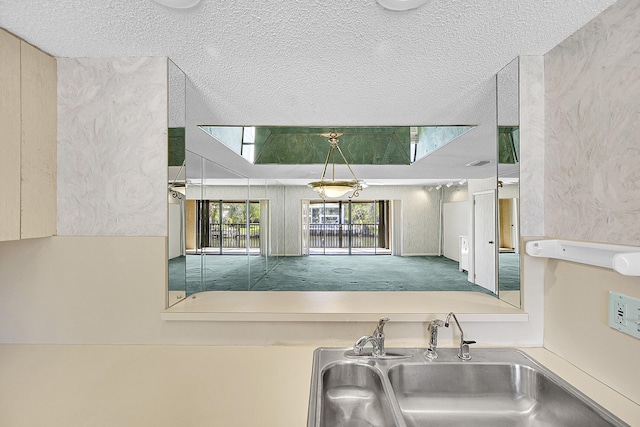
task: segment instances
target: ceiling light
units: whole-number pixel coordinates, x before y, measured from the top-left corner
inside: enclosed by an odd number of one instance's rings
[[[200,0],[151,0],[156,3],[166,7],[178,9],[185,9],[193,7],[200,3]]]
[[[436,190],[439,190],[443,187],[441,186],[443,185],[439,184],[436,186]]]
[[[449,188],[453,185],[453,182],[450,182],[446,184],[446,187]]]
[[[464,185],[467,181],[466,179],[462,179],[459,183],[459,185]]]
[[[320,181],[315,181],[308,184],[313,190],[319,193],[322,198],[335,198],[340,197],[350,192],[349,198],[358,197],[360,192],[364,187],[363,183],[359,182],[351,168],[338,144],[338,137],[343,134],[336,133],[334,128],[330,134],[325,134],[329,139],[330,148],[325,161],[323,170]],[[338,151],[348,169],[353,176],[353,180],[345,180],[335,181],[335,166],[334,155],[336,150]],[[330,159],[332,164],[332,177],[331,181],[325,181],[325,176]]]
[[[377,0],[378,4],[384,8],[389,10],[396,11],[405,11],[417,8],[431,0]]]

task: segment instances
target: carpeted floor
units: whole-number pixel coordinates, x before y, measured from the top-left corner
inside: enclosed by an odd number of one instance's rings
[[[499,277],[498,275],[499,290],[513,291],[520,290],[520,265],[519,254],[515,253],[500,253],[499,256]]]
[[[391,291],[424,291],[428,290],[451,291],[471,291],[491,293],[485,289],[468,281],[466,272],[458,272],[458,263],[447,258],[438,256],[406,257],[359,255],[343,256],[336,255],[299,257],[284,257],[274,260],[258,256],[226,255],[190,255],[169,261],[171,290],[181,290],[186,288],[187,295],[208,290],[233,291],[251,290],[256,291]],[[515,283],[512,265],[511,273],[500,280],[500,289],[519,289],[519,284]]]

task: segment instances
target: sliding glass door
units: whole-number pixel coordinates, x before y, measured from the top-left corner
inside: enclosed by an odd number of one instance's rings
[[[260,214],[261,210],[259,201],[219,201],[201,200],[197,202],[198,232],[198,252],[212,254],[260,254],[260,237],[261,233]]]
[[[309,202],[309,211],[303,220],[303,224],[307,223],[307,230],[302,230],[308,237],[308,246],[309,254],[390,254],[388,219],[389,215],[388,211],[389,205],[388,201],[334,201],[318,200]]]

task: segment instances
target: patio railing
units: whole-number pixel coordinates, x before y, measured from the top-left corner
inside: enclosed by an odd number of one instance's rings
[[[309,224],[309,248],[378,248],[378,224]],[[260,248],[260,224],[250,224],[248,234],[246,224],[222,224],[222,229],[219,224],[210,224],[210,247],[219,248],[222,240],[222,248],[246,248],[248,236],[250,248]]]
[[[376,248],[378,243],[378,228],[377,224],[310,224],[310,229],[309,248]]]
[[[249,225],[249,233],[247,233],[247,224],[222,224],[222,230],[219,224],[210,224],[210,241],[211,247],[220,247],[221,239],[223,248],[247,248],[247,234],[249,237],[250,248],[260,248],[260,224],[253,224],[253,223]]]

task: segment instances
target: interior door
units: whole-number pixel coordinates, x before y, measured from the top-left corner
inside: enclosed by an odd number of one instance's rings
[[[496,262],[497,258],[496,231],[496,198],[495,191],[490,191],[481,193],[474,194],[474,253],[473,257],[474,261],[474,283],[479,285],[497,294],[496,283]]]
[[[513,235],[514,222],[513,217],[513,209],[514,199],[499,199],[499,244],[500,252],[514,252],[515,249]]]

